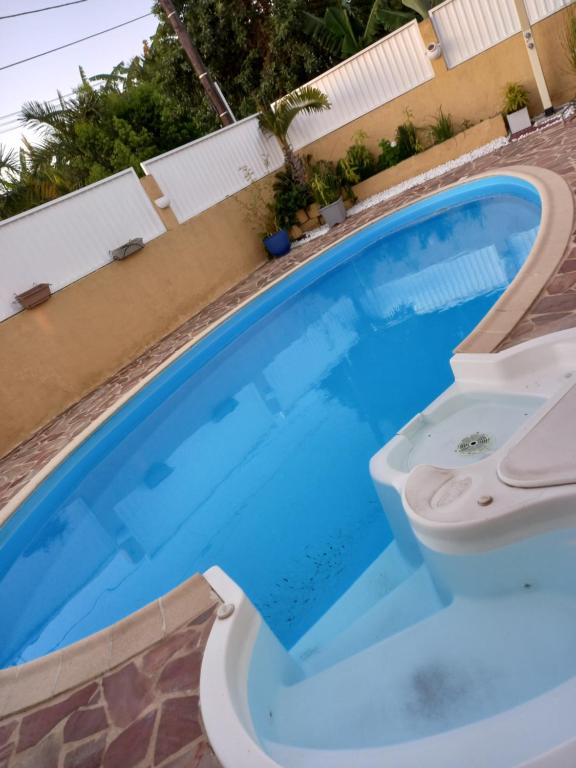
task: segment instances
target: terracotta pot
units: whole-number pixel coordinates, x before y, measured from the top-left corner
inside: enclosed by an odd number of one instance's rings
[[[29,289],[17,295],[16,294],[16,299],[24,309],[31,309],[47,301],[51,295],[50,285],[47,283],[42,283],[36,285]]]

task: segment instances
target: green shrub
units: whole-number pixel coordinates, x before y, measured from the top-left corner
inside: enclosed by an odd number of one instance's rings
[[[388,139],[383,139],[379,142],[380,152],[377,162],[377,169],[380,171],[384,170],[395,165],[399,162],[398,150],[397,145],[392,143]]]
[[[290,229],[297,221],[296,215],[299,210],[304,209],[311,203],[313,199],[310,188],[306,185],[295,181],[292,170],[288,169],[277,173],[273,187],[274,193],[274,206],[275,218],[279,229]]]
[[[441,106],[434,122],[428,128],[433,144],[439,144],[453,137],[456,133],[453,120],[450,114],[444,114]]]
[[[423,147],[418,138],[417,129],[412,120],[412,116],[410,112],[406,110],[406,121],[397,127],[395,137],[398,163],[422,151]]]
[[[331,161],[320,160],[312,165],[311,170],[310,185],[314,199],[321,207],[325,207],[338,200],[342,193],[342,181],[335,165]]]
[[[507,115],[522,109],[528,106],[529,100],[528,94],[524,86],[518,83],[511,82],[506,85],[504,92],[503,112]]]
[[[353,136],[354,142],[348,149],[344,157],[338,163],[337,170],[344,184],[348,186],[359,183],[373,175],[376,171],[376,160],[372,152],[366,147],[365,142],[367,135],[364,131],[360,131]]]

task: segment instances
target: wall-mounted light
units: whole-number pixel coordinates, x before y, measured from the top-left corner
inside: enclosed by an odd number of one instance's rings
[[[160,209],[164,209],[170,206],[170,200],[168,196],[162,196],[154,200],[155,205]]]
[[[428,44],[426,50],[426,54],[429,60],[435,60],[439,59],[442,54],[442,48],[440,42],[435,42]]]

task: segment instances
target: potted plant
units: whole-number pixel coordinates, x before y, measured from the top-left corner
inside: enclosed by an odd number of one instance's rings
[[[529,101],[527,90],[521,84],[512,82],[507,84],[504,94],[504,98],[503,111],[507,119],[510,132],[514,134],[527,129],[531,127],[531,119],[527,108]]]
[[[269,255],[273,258],[281,257],[289,252],[291,248],[291,243],[287,229],[282,227],[278,221],[276,214],[274,202],[269,202],[266,207],[267,212],[265,220],[265,230],[262,234],[262,241]]]
[[[258,182],[252,169],[248,166],[242,166],[240,169],[248,185],[245,196],[246,199],[235,198],[244,210],[246,220],[250,227],[259,233],[265,248],[270,256],[277,257],[284,255],[290,251],[291,243],[287,229],[276,214],[275,202],[267,199],[262,184]],[[265,158],[265,166],[268,167],[269,163],[268,158]]]
[[[310,183],[311,190],[315,200],[320,206],[320,213],[328,226],[332,227],[345,221],[346,217],[346,210],[342,196],[342,183],[333,163],[326,161],[319,161],[313,166]]]

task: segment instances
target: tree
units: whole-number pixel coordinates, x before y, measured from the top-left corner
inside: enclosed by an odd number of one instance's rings
[[[271,102],[290,92],[336,63],[334,58],[303,33],[304,11],[322,12],[328,0],[203,0],[173,0],[180,15],[213,78],[220,86],[237,119],[256,113],[259,102]],[[168,88],[212,131],[219,125],[205,105],[204,97],[170,27],[159,14],[159,27],[152,40],[148,65],[150,74],[162,88]]]
[[[416,18],[428,18],[428,9],[440,0],[371,0],[367,2],[363,0],[334,0],[325,11],[322,18],[308,12],[304,12],[305,32],[321,46],[332,55],[342,59],[350,57],[374,42],[379,37],[400,27]]]
[[[307,34],[333,55],[343,59],[350,57],[369,45],[386,32],[392,31],[414,18],[414,14],[391,7],[390,0],[373,0],[365,19],[354,11],[347,0],[338,0],[338,2],[326,9],[322,19],[305,11],[304,17],[305,23],[304,29]]]
[[[0,209],[2,216],[8,216],[72,191],[131,166],[141,175],[141,161],[181,145],[201,135],[193,119],[170,94],[162,93],[156,84],[145,77],[145,61],[138,57],[128,65],[120,64],[109,73],[88,78],[80,68],[81,82],[70,97],[59,95],[57,103],[28,102],[22,106],[21,121],[35,132],[37,140],[31,143],[24,142],[20,155],[3,153],[0,159]]]
[[[288,138],[288,131],[295,117],[301,113],[307,114],[322,111],[330,108],[330,103],[328,97],[318,89],[310,86],[305,86],[283,98],[274,105],[260,105],[259,124],[261,129],[275,136],[279,143],[284,154],[286,168],[290,170],[295,181],[301,184],[306,184],[306,170],[302,158],[295,154]]]

